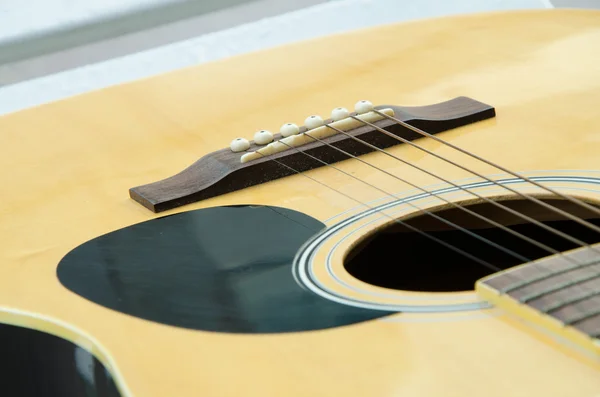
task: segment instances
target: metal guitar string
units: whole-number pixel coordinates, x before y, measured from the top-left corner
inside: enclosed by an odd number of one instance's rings
[[[347,156],[388,175],[421,191],[431,196],[442,200],[450,205],[482,220],[500,229],[532,244],[542,249],[551,254],[559,255],[570,262],[579,265],[579,262],[567,255],[527,236],[473,211],[468,208],[456,203],[419,186],[372,164],[321,139],[310,135],[308,131],[304,134],[311,138],[340,152]],[[479,198],[497,203],[485,197],[481,196],[447,180],[417,166],[414,167],[441,180],[465,191]],[[351,137],[367,145],[387,154],[385,151],[327,124],[326,126]],[[548,226],[548,228],[560,235],[564,233]],[[504,207],[517,215],[522,215],[518,212],[508,207]],[[326,163],[304,152],[307,155],[325,164]],[[537,220],[523,215],[524,217],[537,222]],[[406,161],[399,159],[403,162]]]
[[[396,223],[400,224],[415,232],[420,234],[427,238],[432,240],[458,253],[484,266],[495,271],[501,271],[501,269],[475,256],[440,239],[412,226],[401,220],[393,217],[379,210],[380,213]],[[299,175],[303,176],[359,204],[370,209],[376,209],[367,204],[335,188],[315,179],[303,172],[295,169],[274,158],[269,158],[273,155],[265,155],[259,152],[258,153],[262,156],[271,160]],[[298,149],[299,153],[304,151]],[[290,148],[297,149],[295,148],[290,146]]]
[[[469,169],[434,153],[418,145],[403,138],[398,137],[379,127],[367,122],[363,121],[366,124],[385,134],[410,145],[449,163],[455,166],[471,173],[483,179],[517,194],[522,197],[530,199],[537,203],[538,202],[557,213],[562,214],[563,211],[532,197],[518,191],[484,176],[477,172]],[[476,196],[497,207],[508,211],[517,216],[549,231],[579,245],[588,247],[599,253],[600,251],[592,247],[588,244],[565,233],[559,231],[545,224],[523,214],[509,208],[494,200],[477,195],[465,189],[461,189]],[[381,152],[402,162],[438,178],[442,180],[440,177],[423,169],[405,161],[385,151]],[[579,219],[585,223],[589,223],[579,218],[567,213],[570,218]]]
[[[443,197],[442,195],[438,195],[426,189],[404,179],[370,163],[319,138],[310,135],[308,131],[304,134],[311,138],[340,152],[347,156],[379,171],[413,187],[433,197],[440,199],[450,205],[482,220],[498,228],[524,240],[527,241],[552,254],[560,254],[560,252],[546,245],[505,226],[471,210]],[[329,125],[326,126],[342,133],[344,132],[336,128]],[[369,146],[373,146],[364,141],[360,140],[359,141]],[[445,179],[440,177],[439,179],[446,181]],[[384,150],[377,148],[379,150],[385,152]],[[319,161],[321,160],[314,158]]]
[[[414,184],[392,174],[320,139],[312,136],[307,131],[305,134],[313,139],[339,151],[346,155],[410,185],[432,196],[439,198],[448,203],[467,212],[500,228],[536,245],[546,246],[534,240],[470,210],[455,203],[449,201],[441,196],[436,195]],[[535,281],[540,281],[570,271],[584,268],[598,264],[600,260],[594,260],[582,263],[560,252],[548,247],[550,253],[555,253],[574,264],[574,265],[557,272],[542,268],[543,275],[538,277]],[[421,209],[409,202],[405,202],[413,207],[462,231],[501,250],[510,254],[515,257],[521,256],[497,244],[455,224],[446,220],[427,210]],[[342,170],[316,157],[289,145],[284,142],[280,142],[288,147],[361,182],[382,192],[397,199],[398,197]],[[558,287],[556,286],[549,289],[538,293],[534,295],[528,295],[518,300],[524,303],[549,293],[555,292]],[[590,280],[597,277],[597,275],[587,276],[588,277],[573,280],[558,286],[563,288]],[[530,284],[531,280],[525,281],[509,273],[509,277],[517,281],[510,284],[510,288],[504,292],[508,292],[516,285],[520,286]],[[580,290],[585,292],[583,300],[592,295],[596,292],[581,286]],[[577,317],[584,319],[590,314],[583,312]],[[565,300],[557,307],[561,307],[567,304],[572,304]],[[534,266],[539,265],[534,261],[526,260]]]
[[[573,237],[539,221],[502,204],[496,201],[480,195],[469,190],[442,177],[414,164],[400,158],[380,148],[330,125],[325,125],[328,127],[338,132],[347,136],[356,141],[382,153],[418,170],[453,186],[474,196],[523,219],[538,226],[543,228],[548,231],[566,239],[580,246],[585,246],[588,244],[583,241]],[[459,207],[464,208],[463,206],[458,205]],[[379,170],[385,172],[377,167]]]
[[[597,208],[579,199],[566,195],[517,173],[474,154],[409,124],[395,117],[387,115],[379,110],[373,109],[374,112],[391,120],[404,127],[425,137],[428,137],[451,148],[478,160],[520,179],[521,179],[558,197],[569,201],[600,216],[600,209]],[[400,141],[416,148],[436,157],[468,172],[504,188],[522,197],[541,205],[550,210],[574,221],[595,231],[600,233],[600,227],[593,224],[583,219],[544,202],[536,198],[522,193],[505,185],[500,184],[474,171],[436,154],[431,151],[387,131],[371,123],[351,115],[353,119],[358,120]]]
[[[304,133],[311,138],[335,149],[346,155],[378,170],[418,189],[434,197],[438,198],[487,222],[502,229],[546,250],[550,253],[554,254],[563,255],[558,251],[553,249],[505,226],[446,199],[399,177],[388,172],[322,140],[312,136],[308,132]],[[495,247],[521,260],[522,256],[512,251],[478,235],[475,233],[438,216],[430,211],[421,208],[409,202],[406,203],[412,206],[412,207],[447,224]],[[342,173],[390,196],[400,199],[399,197],[373,185],[330,164],[297,148],[287,144],[284,142],[280,142],[288,147],[313,159]],[[581,263],[568,256],[563,256],[569,261],[577,265],[582,265],[586,267],[587,263]],[[533,262],[531,259],[527,259],[523,262]],[[293,171],[299,173],[299,171],[294,170],[288,166]]]
[[[551,210],[595,231],[600,228],[580,218],[561,210],[535,198],[499,183],[476,172],[428,150],[410,141],[393,134],[374,124],[350,114],[350,117],[383,133],[399,141],[407,144],[466,171],[496,185],[504,188]],[[334,127],[326,125],[334,130],[406,164],[471,194],[549,231],[577,244],[581,247],[585,247],[599,253],[599,249],[553,228],[532,218],[511,209],[493,200],[475,193],[396,156]],[[563,197],[584,208],[589,209],[600,215],[600,210],[578,199],[567,196],[498,165],[460,148],[400,120],[375,109],[373,111],[401,125],[426,137],[430,137],[476,159],[493,166],[518,178],[552,193],[559,197]],[[545,269],[540,269],[535,262],[531,264],[539,270],[543,270],[544,275],[533,280],[528,280],[515,283],[505,288],[503,292],[507,292],[554,276],[569,271],[576,270],[593,265],[599,261],[581,263],[559,251],[558,255],[576,265],[558,272]],[[600,273],[596,273],[591,278],[600,277]],[[528,301],[527,296],[520,301]],[[587,290],[581,286],[580,290]],[[573,284],[581,283],[578,281]]]
[[[575,265],[564,269],[560,272],[553,272],[546,269],[541,269],[544,275],[534,281],[540,281],[564,272],[581,269],[590,266],[594,265],[600,261],[596,260],[581,263],[573,258],[558,251],[494,221],[446,199],[442,195],[437,195],[423,188],[363,160],[319,138],[312,136],[307,130],[304,134],[314,140],[322,143],[342,153],[347,156],[367,165],[399,180],[429,195],[440,199],[497,227],[535,245],[544,249],[549,253],[556,254]],[[307,153],[296,148],[292,147],[284,142],[280,142],[285,145],[314,159],[370,186],[372,185],[344,171],[340,170],[336,167]],[[358,140],[359,141],[379,151],[387,152],[340,130],[330,125],[326,126]],[[525,283],[521,282],[510,285],[525,285],[530,284],[531,280]],[[437,177],[457,187],[459,186],[443,178]],[[439,218],[429,211],[424,212],[437,218]],[[377,189],[387,194],[387,192],[375,187]],[[535,261],[529,261],[535,266]],[[429,171],[422,170],[432,175]],[[479,197],[479,195],[470,192]],[[390,195],[397,198],[395,195]],[[473,233],[468,230],[467,232]]]
[[[304,134],[335,149],[340,151],[346,155],[379,170],[432,196],[439,198],[448,203],[499,228],[535,245],[545,250],[550,253],[560,255],[565,259],[575,264],[575,266],[568,267],[568,271],[574,270],[592,265],[599,261],[593,261],[584,263],[580,263],[572,258],[562,253],[502,225],[470,210],[422,188],[394,175],[350,154],[307,133]],[[582,246],[590,246],[580,240],[574,238],[548,226],[536,220],[502,205],[494,201],[465,189],[447,180],[425,170],[415,166],[418,169],[443,181],[468,192],[468,193],[502,207],[506,210],[531,222],[535,223],[548,230]],[[448,221],[426,210],[421,209],[416,206],[409,203],[415,208],[431,216],[468,234],[518,258],[522,258],[522,256],[474,233]],[[341,172],[393,197],[397,197],[351,175],[319,159],[282,142],[285,145]],[[340,130],[330,125],[326,124],[326,126],[337,131],[386,154],[391,155],[387,152]],[[385,133],[401,141],[406,141],[370,123],[352,116],[349,116],[359,121]],[[520,286],[551,277],[557,274],[556,272],[549,272],[544,269],[547,274],[538,279],[531,281],[518,283],[514,284]],[[506,187],[477,173],[458,165],[456,165],[495,184],[506,188]],[[448,247],[447,243],[440,241],[424,232],[420,231],[419,232]],[[339,193],[363,205],[366,205],[333,188],[331,188]],[[486,267],[496,267],[478,258],[477,262],[481,264],[485,262]],[[551,209],[562,214],[561,210],[548,205],[547,206]],[[392,156],[406,164],[413,166],[414,165],[392,155]],[[291,168],[291,167],[274,160],[297,173],[302,173]],[[444,160],[453,164],[454,163],[446,159],[437,156]],[[309,178],[325,186],[330,187],[311,178]],[[426,151],[417,145],[411,145]],[[524,196],[520,192],[514,191],[519,195]],[[463,250],[458,251],[464,255]],[[507,190],[515,191],[512,188]],[[411,144],[409,140],[405,142]],[[571,218],[571,214],[566,213]],[[413,227],[408,228],[415,230]],[[470,253],[468,256],[473,257]],[[455,247],[451,247],[456,251]]]
[[[389,156],[420,171],[425,173],[481,199],[536,225],[540,226],[546,230],[581,246],[590,246],[584,242],[526,215],[512,209],[498,202],[476,193],[444,178],[396,156],[382,149],[328,124],[326,126],[355,140],[360,143]],[[307,133],[304,134],[341,152],[346,155],[404,182],[428,194],[441,199],[446,202],[497,227],[537,246],[553,254],[559,255],[568,261],[577,265],[587,265],[587,263],[582,264],[569,256],[515,231],[470,210],[422,188],[369,163],[326,142]]]
[[[520,238],[561,257],[575,265],[566,267],[558,271],[552,271],[544,268],[540,268],[537,261],[528,261],[534,266],[541,271],[542,275],[535,278],[524,281],[516,276],[509,274],[512,279],[518,279],[501,291],[506,294],[512,290],[562,274],[575,270],[579,270],[600,263],[600,260],[595,260],[584,262],[580,262],[562,252],[553,249],[543,244],[492,220],[446,199],[441,195],[437,195],[421,187],[403,179],[337,147],[319,138],[312,136],[308,130],[305,134],[313,139],[337,150],[349,157],[380,171],[432,196],[441,199],[447,203]],[[559,289],[583,283],[590,280],[597,278],[600,274],[592,274],[592,276],[576,279],[572,279],[567,282],[543,291],[527,295],[519,299],[520,303],[525,303],[553,292]],[[542,311],[547,313],[578,301],[587,299],[596,295],[600,292],[584,287],[578,287],[585,294],[580,294],[572,303],[568,298]],[[329,125],[325,125],[331,128],[355,139],[355,137]],[[322,163],[327,165],[327,163],[305,152],[301,152]],[[588,317],[589,313],[584,312],[577,317],[584,319]],[[376,149],[384,151],[361,140],[358,140]],[[440,177],[440,179],[458,187],[457,185]],[[422,171],[429,173],[427,170]]]
[[[531,259],[525,257],[513,251],[494,242],[458,225],[441,217],[438,215],[426,209],[420,207],[410,202],[405,203],[418,210],[446,224],[459,230],[472,237],[484,242],[489,245],[494,247],[514,257],[525,262],[531,262]],[[387,195],[400,200],[399,197],[380,188],[353,175],[339,168],[320,159],[283,142],[282,143],[287,146],[329,167],[373,188]],[[387,173],[386,171],[380,169],[380,171]],[[305,134],[310,137],[316,139],[308,134]]]
[[[479,177],[549,209],[595,231],[600,230],[600,228],[582,219],[535,198],[501,184],[474,171],[436,154],[410,141],[389,132],[367,121],[360,119],[353,115],[349,115],[354,119],[400,141],[473,174]],[[372,109],[377,113],[423,136],[431,138],[450,147],[531,184],[541,188],[557,196],[589,210],[600,215],[600,210],[578,199],[565,195],[528,178],[482,158],[411,125],[377,110]],[[543,275],[532,280],[522,280],[505,287],[501,292],[506,293],[519,288],[560,274],[594,265],[599,261],[584,262],[557,272],[539,268],[538,263],[531,263],[539,270],[543,270]],[[578,244],[599,253],[599,249],[563,233],[540,222],[517,212],[495,201],[476,194],[466,189],[462,189],[486,201],[511,212],[523,218],[527,218],[535,224],[564,237],[571,241],[576,240]],[[404,163],[414,167],[445,182],[458,187],[457,185],[438,176],[388,153],[388,152],[361,140],[334,127],[329,127],[373,148],[391,156]],[[580,279],[570,280],[564,287],[576,285],[600,277],[600,272]],[[522,297],[519,301],[524,303],[555,291],[551,288],[534,295]],[[596,292],[580,286],[579,289],[586,292],[585,297],[593,296]],[[561,257],[573,263],[573,258],[559,252]],[[543,312],[548,313],[556,308],[549,308]],[[564,300],[557,308],[565,306]],[[587,318],[585,312],[581,318]]]
[[[377,211],[394,222],[402,225],[417,233],[450,249],[494,271],[502,271],[498,267],[467,252],[433,236],[428,233],[417,228],[403,221],[381,211]],[[375,209],[363,202],[335,188],[315,179],[310,176],[287,165],[276,159],[272,158],[270,160],[274,161],[295,173],[303,176],[357,203],[370,209]],[[381,191],[382,190],[360,179],[349,174],[344,171],[305,152],[297,148],[282,142],[283,144],[296,151],[312,158],[320,162],[360,181]],[[600,263],[600,260],[581,263],[576,261],[569,257],[564,257],[576,264],[563,271],[575,270]],[[516,283],[524,281],[523,280],[509,273],[508,277],[515,279]],[[551,272],[539,279],[551,277],[557,273]],[[273,155],[264,155],[258,152],[262,156],[268,158]],[[465,231],[468,233],[473,233],[468,230]],[[429,213],[426,209],[422,211]],[[547,272],[547,268],[542,270]],[[433,197],[439,197],[434,194]],[[580,289],[586,290],[584,287]]]

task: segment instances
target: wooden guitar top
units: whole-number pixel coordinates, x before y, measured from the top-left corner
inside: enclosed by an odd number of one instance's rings
[[[352,108],[357,99],[398,106],[425,106],[464,96],[495,107],[497,116],[435,135],[511,169],[551,178],[553,186],[593,201],[599,201],[600,99],[600,11],[547,10],[480,14],[389,25],[314,40],[206,64],[60,101],[0,118],[0,321],[7,330],[0,345],[19,334],[13,326],[30,328],[65,339],[77,347],[71,368],[83,385],[98,389],[103,365],[117,388],[103,395],[151,397],[232,396],[489,396],[600,397],[600,363],[484,301],[472,290],[448,292],[405,291],[375,286],[354,278],[344,270],[343,257],[361,239],[386,220],[356,217],[364,207],[300,174],[237,190],[156,214],[129,198],[129,189],[173,176],[207,154],[226,148],[235,137],[250,137],[259,129],[275,131],[285,122],[301,125],[308,114],[327,116],[334,107]],[[389,195],[363,185],[361,179],[402,197],[415,194],[412,188],[366,165],[349,160],[336,163],[356,180],[326,166],[306,172],[308,176],[371,206],[387,202]],[[295,253],[310,236],[345,220],[354,222],[315,249],[311,268],[324,296],[307,289],[284,290],[283,286],[298,286],[291,271]],[[385,150],[453,181],[473,182],[473,176],[405,144]],[[422,186],[439,186],[441,181],[374,151],[361,159]],[[499,179],[499,171],[427,138],[417,142],[433,152]],[[7,374],[18,353],[1,353],[0,368]],[[404,251],[400,249],[388,265],[403,266]],[[481,194],[499,195],[491,186]],[[414,210],[403,207],[397,210],[409,216]],[[442,205],[422,199],[418,205]],[[212,262],[211,271],[198,266]],[[466,199],[458,191],[451,199]],[[331,267],[324,266],[331,252]]]

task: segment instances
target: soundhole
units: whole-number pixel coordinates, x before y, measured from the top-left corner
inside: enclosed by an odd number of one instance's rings
[[[473,289],[475,281],[489,274],[521,264],[522,260],[473,237],[425,213],[402,221],[424,232],[493,265],[496,269],[491,269],[404,226],[394,223],[370,235],[354,247],[346,257],[344,265],[347,271],[356,278],[370,284],[392,289],[436,292],[467,291]],[[476,234],[531,260],[549,256],[549,252],[498,227],[494,227],[473,215],[453,207],[447,209],[432,209],[435,214]],[[572,242],[491,204],[484,202],[470,205],[460,204],[483,216],[559,251],[566,251],[579,246]],[[529,200],[502,200],[503,205],[589,244],[600,242],[600,234],[587,227],[566,218]],[[599,215],[565,200],[542,199],[547,203],[586,220],[596,225],[600,225]]]

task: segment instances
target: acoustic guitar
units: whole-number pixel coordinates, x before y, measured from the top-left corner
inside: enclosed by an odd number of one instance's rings
[[[376,27],[236,57],[82,95],[2,117],[0,169],[0,375],[3,396],[379,396],[600,397],[600,97],[600,11],[546,10],[476,14]]]

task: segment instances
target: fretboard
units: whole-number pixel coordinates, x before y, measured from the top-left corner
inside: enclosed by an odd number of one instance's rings
[[[519,315],[538,319],[542,326],[600,354],[600,245],[576,250],[522,265],[490,276],[477,282],[476,290],[487,300]]]

